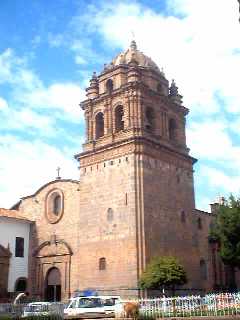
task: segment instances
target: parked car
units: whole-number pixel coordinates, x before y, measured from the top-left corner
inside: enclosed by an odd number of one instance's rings
[[[115,309],[117,304],[120,300],[120,296],[90,296],[86,297],[76,297],[72,298],[68,306],[64,310],[64,315],[66,316],[81,315],[85,317],[99,317],[114,316],[115,314]]]
[[[52,314],[56,314],[57,312],[56,306],[52,303],[48,302],[34,302],[28,304],[24,307],[22,317],[35,316],[44,316]]]
[[[72,298],[68,306],[64,310],[64,316],[75,316],[77,315],[87,317],[98,317],[105,316],[105,313],[104,306],[100,298],[96,297],[75,297],[77,298]]]

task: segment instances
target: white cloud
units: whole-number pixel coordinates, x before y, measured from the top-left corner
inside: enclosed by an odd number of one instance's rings
[[[45,115],[41,115],[29,109],[25,108],[20,110],[16,110],[8,108],[3,111],[5,111],[2,118],[1,130],[16,130],[21,131],[27,133],[31,132],[32,133],[36,133],[40,136],[50,137],[56,135],[57,131],[54,118]],[[0,101],[0,111],[1,109],[1,99]]]
[[[28,92],[21,96],[21,101],[26,101],[28,105],[32,108],[51,109],[57,109],[61,110],[65,112],[65,117],[69,118],[71,115],[71,120],[75,122],[80,122],[82,115],[79,104],[85,97],[85,92],[77,85],[73,83],[55,83],[48,87],[44,87],[36,88],[32,91]]]
[[[67,120],[74,122],[79,122],[82,118],[82,113],[79,107],[79,102],[85,99],[85,92],[78,84],[69,82],[61,83],[53,83],[46,87],[39,77],[27,66],[26,59],[20,58],[10,49],[8,49],[0,55],[0,83],[9,83],[12,87],[12,91],[11,104],[19,105],[32,109],[36,108],[41,109],[47,109],[51,110],[51,114],[57,110],[63,111]],[[59,116],[59,113],[55,114]]]
[[[6,111],[8,108],[8,104],[6,100],[0,97],[0,111]]]
[[[42,185],[56,177],[56,169],[59,165],[62,168],[61,173],[62,178],[69,178],[78,179],[77,163],[73,159],[73,155],[62,151],[39,140],[31,141],[31,142],[8,135],[8,136],[1,136],[0,147],[1,160],[0,165],[0,179],[1,183],[0,190],[1,195],[0,200],[0,207],[8,207],[14,204],[13,202],[18,201],[20,197],[28,195],[33,193]]]
[[[76,54],[75,59],[76,64],[83,65],[81,64],[86,64],[87,63],[86,59],[79,55],[77,55]]]
[[[209,120],[204,122],[195,122],[191,123],[187,131],[188,140],[188,145],[191,149],[191,153],[195,155],[200,158],[204,158],[210,160],[232,160],[235,165],[240,165],[240,147],[234,146],[230,136],[227,131],[228,127],[226,122],[222,121],[213,120]]]
[[[13,69],[17,70],[19,66],[19,65],[23,65],[24,61],[18,57],[15,56],[13,50],[9,48],[8,48],[0,54],[0,84],[5,82],[9,82],[11,83],[15,82],[12,80],[14,79],[13,74]]]
[[[237,194],[239,195],[240,191],[240,175],[237,174],[231,175],[226,174],[223,170],[218,169],[207,166],[201,166],[200,170],[201,178],[202,180],[207,179],[208,185],[216,190],[217,190],[217,194],[221,196],[225,196],[229,197],[230,193]],[[216,199],[211,199],[214,200]]]

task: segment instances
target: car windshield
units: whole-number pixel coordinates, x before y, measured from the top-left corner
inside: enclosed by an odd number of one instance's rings
[[[78,301],[78,308],[92,308],[101,307],[102,305],[101,300],[98,298],[83,298]]]

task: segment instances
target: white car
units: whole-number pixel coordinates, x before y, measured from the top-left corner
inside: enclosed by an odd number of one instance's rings
[[[86,317],[104,317],[105,313],[104,306],[100,298],[90,296],[92,297],[80,297],[72,298],[68,306],[64,310],[64,315],[67,316],[74,316],[78,315]]]
[[[24,307],[22,317],[35,316],[43,316],[56,313],[56,310],[52,304],[48,302],[34,302],[28,304]]]
[[[117,304],[120,300],[120,296],[89,296],[85,297],[78,297],[72,298],[68,306],[64,310],[64,315],[67,316],[72,316],[81,315],[85,317],[99,317],[114,316],[115,314],[115,309],[117,305]]]

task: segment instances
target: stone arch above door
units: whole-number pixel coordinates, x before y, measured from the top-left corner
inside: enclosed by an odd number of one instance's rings
[[[70,246],[66,241],[62,240],[58,240],[57,241],[56,236],[52,236],[52,239],[49,241],[45,241],[42,243],[34,250],[33,255],[33,256],[38,257],[43,257],[55,255],[74,255]]]

